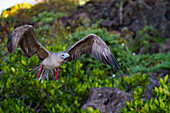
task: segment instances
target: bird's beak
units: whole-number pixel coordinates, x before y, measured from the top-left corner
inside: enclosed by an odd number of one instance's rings
[[[65,53],[66,58],[70,56],[69,54]]]
[[[64,53],[63,59],[65,59],[69,57],[70,55],[66,53]]]

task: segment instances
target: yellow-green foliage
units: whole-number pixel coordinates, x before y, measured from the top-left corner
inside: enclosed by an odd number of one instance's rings
[[[18,10],[23,9],[30,9],[33,5],[29,3],[20,3],[22,4],[18,4],[14,6],[9,8],[6,10],[2,12],[1,16],[6,18],[6,17],[10,16],[14,16],[18,11]]]
[[[170,110],[170,83],[168,81],[168,75],[166,75],[164,79],[164,80],[161,78],[159,78],[160,82],[160,86],[158,87],[154,87],[153,93],[154,92],[156,96],[155,98],[152,97],[150,101],[143,101],[140,97],[139,99],[140,95],[144,93],[141,89],[141,92],[140,89],[135,90],[135,92],[133,96],[134,96],[135,100],[131,100],[131,102],[126,101],[127,105],[127,108],[124,107],[122,110],[123,113],[127,113],[127,112],[131,113],[131,112],[135,113],[133,112],[139,113],[137,112],[146,113],[146,112],[153,113],[168,113]]]
[[[130,76],[126,76],[122,79],[123,78],[118,78],[117,82],[116,80],[118,86],[116,87],[118,87],[122,90],[126,91],[127,92],[131,91],[136,90],[134,93],[136,94],[136,91],[140,93],[143,93],[144,92],[143,89],[144,88],[148,85],[149,85],[150,81],[149,78],[150,76],[146,74],[143,74],[143,75],[140,73],[136,73]],[[142,86],[140,88],[136,87],[138,86]]]

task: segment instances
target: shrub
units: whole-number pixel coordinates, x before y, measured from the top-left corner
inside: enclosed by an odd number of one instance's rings
[[[161,78],[159,78],[160,82],[160,86],[158,87],[154,87],[154,90],[153,91],[156,96],[155,98],[151,98],[150,101],[144,101],[140,98],[138,98],[141,94],[142,93],[144,92],[140,91],[142,92],[135,90],[137,93],[134,93],[134,96],[135,100],[131,100],[131,102],[126,101],[127,105],[127,108],[122,108],[122,112],[124,113],[131,112],[139,112],[144,113],[148,112],[155,113],[155,112],[160,113],[158,112],[162,113],[166,113],[164,112],[168,113],[170,110],[170,106],[169,108],[170,103],[170,99],[169,96],[170,98],[169,85],[170,85],[168,81],[168,75],[166,75],[164,79],[164,80]]]

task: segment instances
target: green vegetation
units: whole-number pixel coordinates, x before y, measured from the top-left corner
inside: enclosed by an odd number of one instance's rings
[[[33,22],[38,22],[39,21],[45,23],[49,23],[47,24],[51,23],[56,19],[60,18],[64,16],[68,16],[67,15],[66,13],[55,13],[54,11],[48,12],[45,11],[41,13],[40,12],[39,17],[34,16],[32,19]]]
[[[155,28],[151,26],[145,26],[145,27],[144,29],[137,32],[137,36],[133,39],[132,44],[132,48],[130,48],[134,51],[139,51],[141,47],[145,47],[145,50],[147,54],[151,49],[151,47],[156,46],[158,43],[166,41],[165,40],[164,38],[160,38],[160,34],[158,30]],[[137,47],[134,47],[135,46]]]
[[[42,83],[36,79],[38,72],[32,75],[28,71],[34,66],[40,64],[40,60],[35,56],[28,60],[24,55],[21,49],[18,47],[15,53],[8,54],[6,45],[7,43],[7,37],[0,45],[0,93],[0,112],[54,112],[67,113],[72,112],[79,113],[80,111],[83,113],[87,112],[92,113],[99,113],[99,110],[93,110],[90,106],[87,111],[81,109],[81,107],[88,99],[90,89],[93,87],[117,87],[122,90],[127,92],[134,91],[133,98],[135,99],[130,102],[126,102],[127,106],[122,109],[122,112],[168,112],[170,109],[170,92],[168,80],[168,74],[164,79],[159,78],[161,85],[158,87],[154,87],[153,93],[157,96],[149,101],[144,101],[141,99],[147,86],[150,82],[149,78],[151,75],[145,73],[153,73],[163,69],[170,69],[170,53],[157,53],[151,54],[147,53],[142,55],[134,54],[134,52],[139,50],[142,46],[146,46],[148,52],[151,46],[159,42],[163,43],[165,40],[159,39],[159,32],[153,28],[148,26],[142,30],[138,31],[139,35],[134,38],[125,38],[119,33],[112,33],[103,28],[100,28],[99,24],[100,20],[95,23],[91,26],[80,26],[71,31],[72,27],[63,28],[61,22],[56,19],[67,16],[71,14],[66,7],[64,11],[64,6],[74,7],[78,5],[66,0],[62,1],[60,0],[57,2],[50,5],[57,6],[58,3],[63,6],[56,11],[55,8],[47,11],[48,7],[44,7],[47,5],[41,4],[33,7],[25,12],[22,10],[14,16],[10,16],[6,18],[1,17],[2,22],[6,23],[10,29],[10,33],[14,29],[14,25],[21,25],[25,18],[30,22],[36,23],[35,32],[38,39],[43,46],[50,51],[54,52],[57,51],[61,52],[88,34],[93,33],[101,37],[110,48],[115,57],[121,66],[120,71],[115,70],[114,73],[110,66],[102,64],[90,55],[83,55],[79,60],[67,63],[62,66],[63,70],[60,70],[59,80],[55,81],[53,76],[51,76],[49,81],[46,80]],[[3,31],[0,31],[0,37],[6,36]],[[120,74],[126,74],[127,76],[120,78]],[[136,45],[135,42],[141,42],[140,45]],[[123,36],[128,36],[128,32]],[[113,73],[117,76],[112,77]],[[20,15],[17,19],[16,15]],[[18,18],[23,16],[24,18]],[[63,3],[67,2],[67,4]]]
[[[149,86],[150,81],[149,80],[149,75],[145,74],[143,74],[143,75],[139,73],[137,75],[136,73],[134,74],[133,75],[129,77],[130,76],[126,76],[122,79],[123,78],[118,78],[117,83],[118,86],[117,87],[122,90],[127,92],[135,90],[143,91],[141,90],[144,89],[148,84]],[[139,86],[140,86],[140,88],[136,87]]]
[[[164,80],[161,78],[159,78],[160,82],[161,85],[158,87],[154,87],[154,91],[152,92],[154,92],[156,96],[155,98],[151,98],[150,101],[147,102],[142,100],[141,97],[144,93],[144,91],[140,88],[136,90],[135,89],[134,96],[135,100],[131,100],[131,102],[126,102],[128,107],[126,108],[124,107],[122,111],[124,113],[134,113],[134,112],[136,113],[140,111],[142,113],[150,112],[151,113],[156,113],[154,112],[159,113],[159,112],[162,113],[168,113],[170,110],[170,91],[169,93],[170,89],[169,90],[170,86],[170,83],[168,83],[168,75],[166,75],[164,79]]]

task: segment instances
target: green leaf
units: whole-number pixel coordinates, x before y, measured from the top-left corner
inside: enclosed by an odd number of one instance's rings
[[[155,86],[154,90],[157,94],[158,92],[158,88],[156,87]]]
[[[168,90],[168,86],[165,84],[163,84],[163,89],[164,87],[167,91]]]
[[[154,103],[159,106],[159,103],[157,99],[154,99]]]
[[[150,100],[150,104],[153,104],[153,100],[154,102],[153,98],[153,96]]]
[[[88,107],[88,111],[91,113],[93,113],[93,111],[94,111],[92,107]]]
[[[135,110],[137,110],[138,106],[138,101],[136,99],[134,106]]]
[[[137,89],[139,90],[139,94],[142,94],[143,90],[142,92],[142,88]]]
[[[167,74],[164,79],[164,83],[166,83],[168,79],[168,74]]]
[[[159,92],[162,96],[163,93],[163,90],[161,86],[159,88]]]
[[[144,106],[144,107],[148,113],[149,110],[149,106],[147,102]]]
[[[161,103],[163,101],[161,97],[159,97],[159,102]]]
[[[54,96],[55,92],[53,88],[51,91],[50,91],[53,96]]]
[[[10,31],[13,31],[14,29],[14,27],[12,27],[11,26]]]
[[[160,102],[160,107],[163,111],[165,108],[165,103],[164,102]]]
[[[160,83],[163,84],[164,84],[164,80],[161,78],[160,79]]]
[[[151,110],[154,111],[156,110],[156,105],[154,104],[152,105],[150,105]]]
[[[52,109],[52,113],[55,113],[55,110],[53,106]]]
[[[130,101],[130,106],[134,105],[133,104],[133,100]]]
[[[15,72],[15,68],[13,67],[11,67],[11,70],[14,74]]]
[[[76,106],[79,106],[78,101],[76,99],[74,102]]]
[[[1,107],[0,108],[0,113],[3,113],[3,111]]]
[[[130,108],[131,111],[135,111],[135,109],[134,108]]]
[[[141,98],[140,101],[141,107],[143,104],[143,100]]]
[[[122,110],[123,113],[127,113],[127,108],[125,107],[123,107]]]
[[[164,95],[162,99],[165,100],[166,100],[166,95]]]
[[[168,90],[164,89],[163,90],[165,94],[165,95],[170,96],[170,94]]]
[[[46,89],[46,82],[43,82],[43,88]]]
[[[26,66],[26,63],[24,59],[23,60],[22,58],[21,63]]]
[[[130,105],[129,101],[126,101],[127,106],[131,107],[130,106]]]

